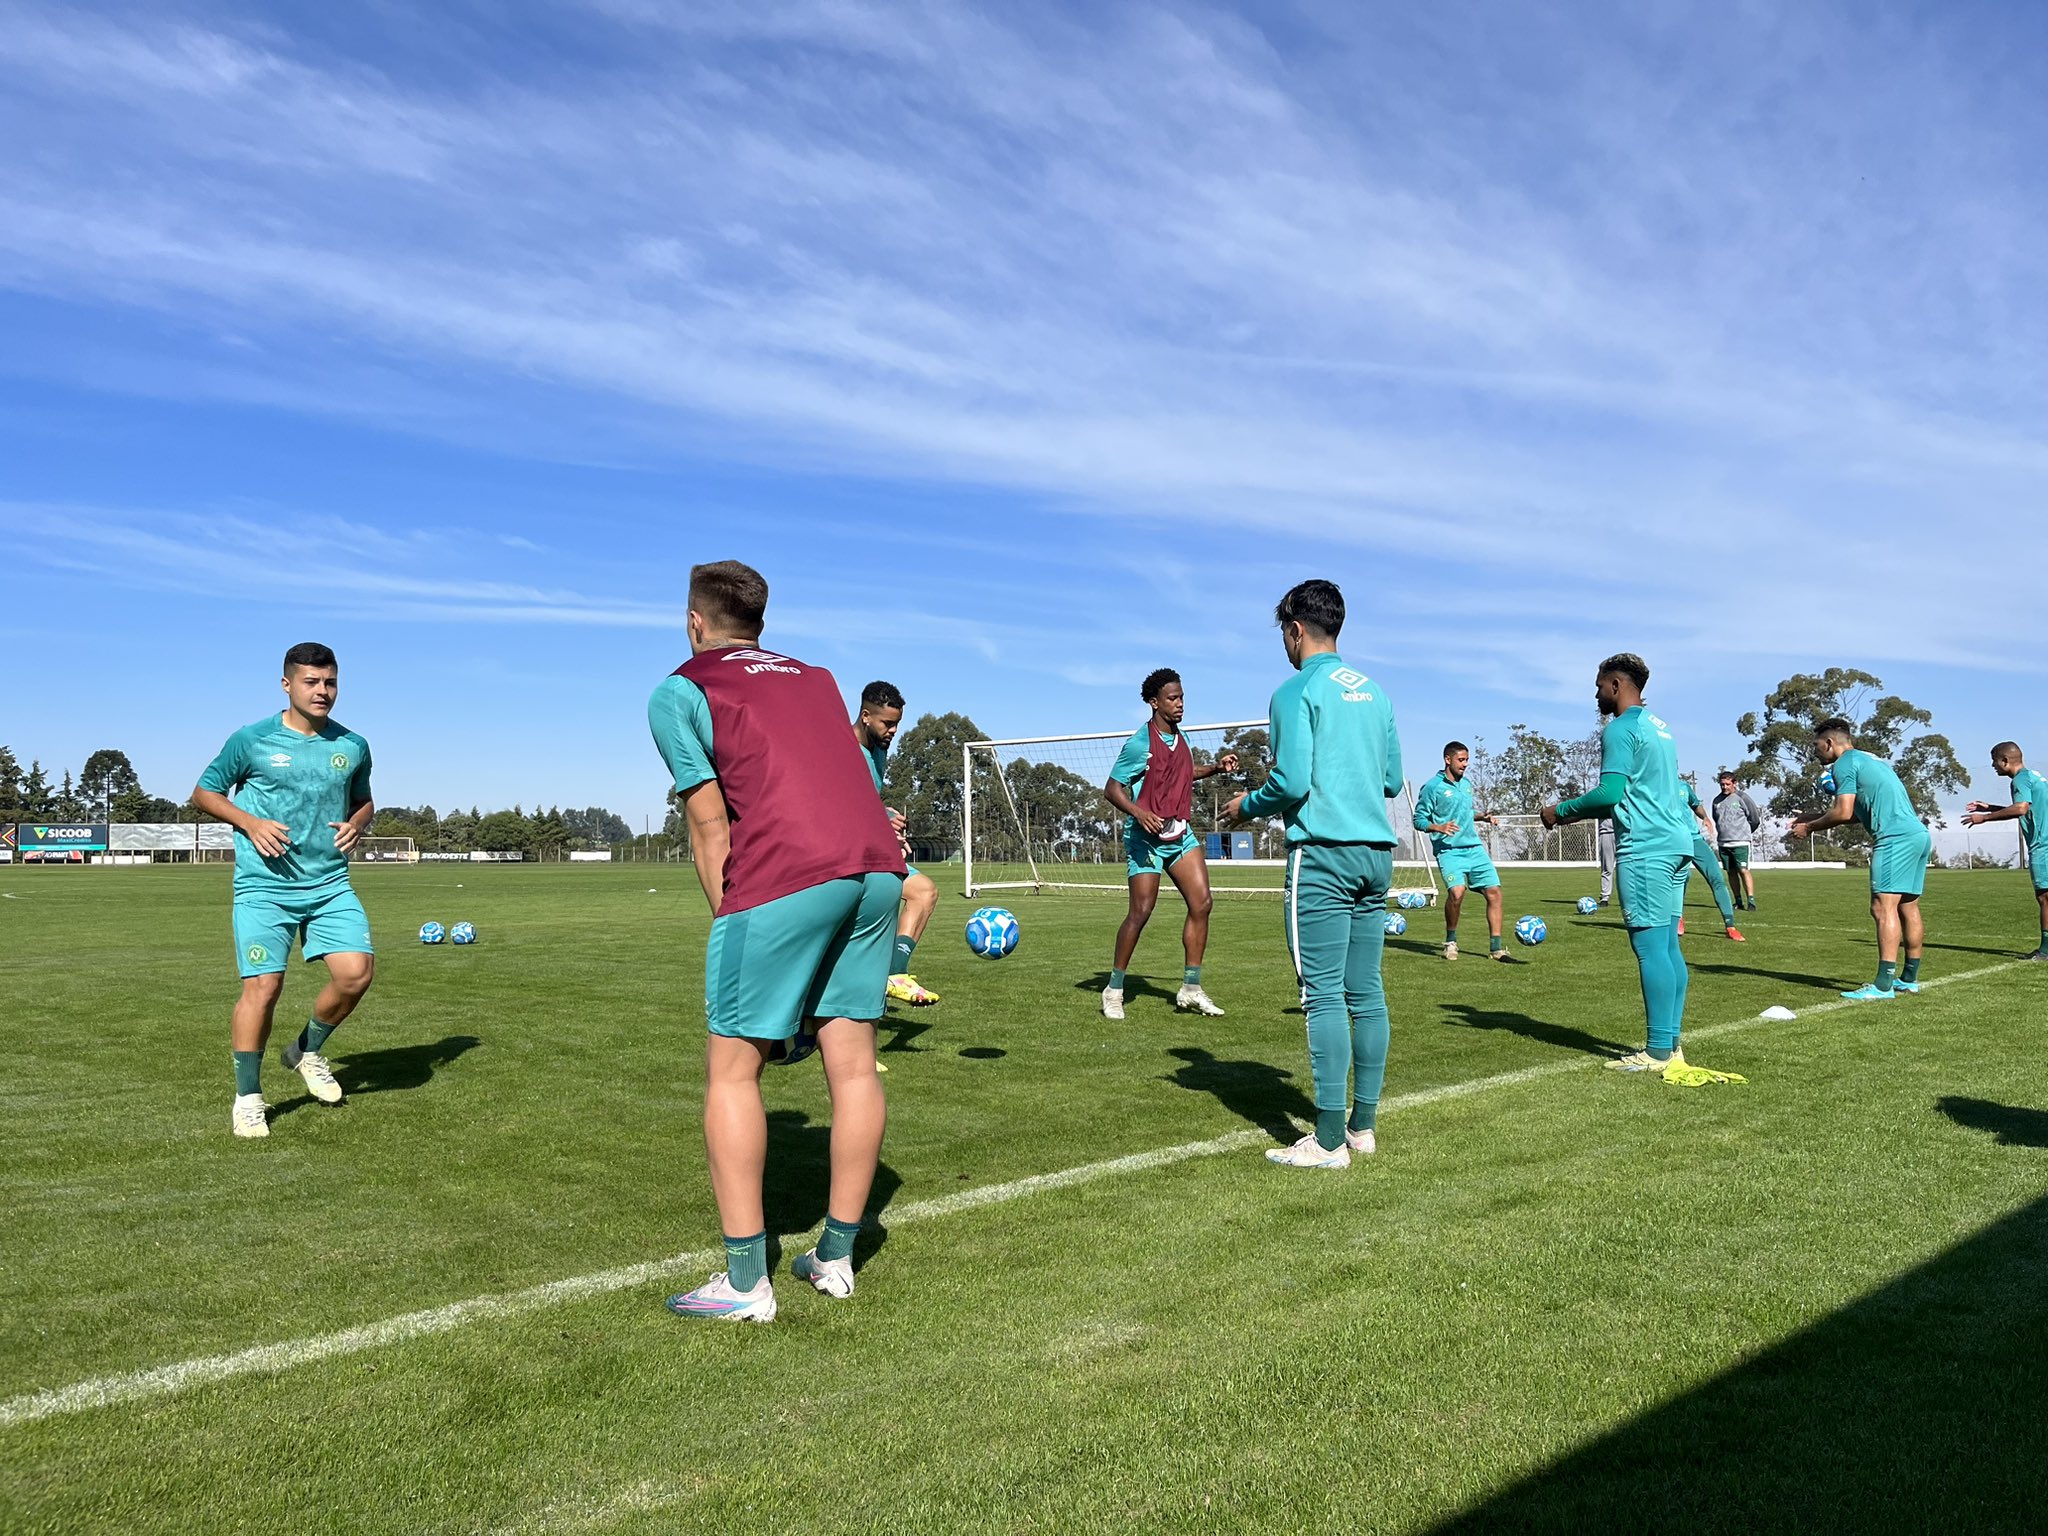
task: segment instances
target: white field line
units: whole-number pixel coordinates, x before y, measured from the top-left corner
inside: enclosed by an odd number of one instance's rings
[[[457,1329],[474,1323],[507,1319],[704,1269],[722,1257],[722,1250],[708,1249],[550,1282],[511,1293],[473,1298],[333,1332],[33,1392],[0,1401],[0,1429],[95,1408],[174,1395],[244,1375],[276,1372]],[[1249,1127],[1207,1140],[1155,1149],[889,1208],[885,1225],[891,1228],[1204,1157],[1221,1155],[1270,1141],[1267,1131]],[[1382,1113],[1401,1111],[1599,1066],[1606,1058],[1578,1054],[1573,1058],[1395,1096],[1382,1102]],[[2020,967],[2024,962],[2012,961],[1927,980],[1927,988],[1974,980]],[[1748,1029],[1765,1020],[1749,1017],[1685,1032],[1688,1043]],[[1873,1005],[1837,1000],[1797,1011],[1797,1019]]]

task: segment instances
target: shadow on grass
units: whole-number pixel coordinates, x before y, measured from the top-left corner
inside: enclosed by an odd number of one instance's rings
[[[1437,1529],[1442,1532],[1772,1532],[1901,1530],[2038,1531],[2045,1524],[2040,1472],[2048,1460],[2048,1307],[2048,1198],[1986,1228],[1947,1252],[1697,1389],[1643,1415]],[[2004,1116],[2048,1116],[1991,1105]]]
[[[1506,1031],[1559,1048],[1596,1056],[1611,1057],[1625,1054],[1635,1047],[1592,1035],[1576,1028],[1548,1023],[1523,1013],[1492,1009],[1464,1003],[1447,1003],[1439,1005],[1448,1022],[1459,1027]]]
[[[1930,941],[1925,941],[1924,950],[1940,950],[1960,953],[1988,955],[2005,959],[2020,959],[2030,952],[2022,948],[2002,947],[1987,947]]]
[[[1167,1053],[1185,1064],[1164,1078],[1191,1091],[1209,1093],[1225,1108],[1284,1143],[1295,1141],[1300,1133],[1293,1121],[1297,1119],[1313,1123],[1315,1116],[1314,1102],[1295,1085],[1291,1071],[1255,1060],[1224,1060],[1199,1047],[1174,1047]]]
[[[770,1233],[806,1232],[818,1227],[825,1218],[830,1175],[830,1123],[812,1124],[804,1111],[777,1109],[768,1113],[768,1149],[763,1181],[764,1209]],[[888,1239],[881,1217],[903,1181],[885,1161],[878,1166],[854,1255],[856,1268],[865,1263]],[[777,1251],[774,1261],[779,1265],[783,1258]]]
[[[1135,973],[1127,973],[1123,990],[1126,1003],[1141,997],[1157,997],[1172,1002],[1178,995],[1178,981],[1171,989],[1162,987]],[[1075,983],[1075,990],[1099,994],[1110,985],[1110,973],[1104,970]]]
[[[888,1038],[878,1046],[878,1053],[922,1053],[922,1048],[915,1046],[912,1042],[932,1028],[931,1024],[921,1021],[902,1021],[892,1015],[884,1018],[878,1025],[878,1034],[882,1031],[888,1031]]]
[[[2005,1105],[1983,1099],[1946,1095],[1937,1101],[1936,1107],[1957,1124],[1968,1129],[1992,1133],[2001,1146],[2048,1148],[2048,1111],[2025,1107]]]
[[[963,1047],[957,1053],[960,1057],[972,1060],[995,1060],[1004,1058],[1008,1053],[999,1047]]]
[[[1705,962],[1687,959],[1688,971],[1719,975],[1739,975],[1779,981],[1789,985],[1806,986],[1832,991],[1854,984],[1838,978],[1734,964]]]
[[[453,1035],[434,1042],[369,1051],[330,1059],[335,1075],[348,1098],[384,1092],[412,1090],[425,1086],[440,1068],[481,1045],[480,1038],[470,1035]],[[271,1107],[272,1120],[319,1101],[304,1093]],[[289,1073],[288,1080],[298,1082],[297,1073]]]

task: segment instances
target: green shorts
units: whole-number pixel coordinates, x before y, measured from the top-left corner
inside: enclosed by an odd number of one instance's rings
[[[1923,894],[1928,863],[1932,845],[1930,833],[1924,828],[1879,839],[1873,847],[1870,869],[1870,886],[1873,894],[1897,894],[1917,897]]]
[[[1747,844],[1721,845],[1719,852],[1720,859],[1724,867],[1732,873],[1748,868],[1751,856],[1751,845]]]
[[[1154,838],[1133,820],[1126,825],[1125,846],[1127,857],[1127,878],[1147,874],[1162,875],[1183,856],[1200,848],[1201,844],[1191,826],[1179,839],[1163,841]]]
[[[831,881],[713,920],[706,959],[706,1013],[711,1034],[773,1041],[791,1038],[806,1018],[873,1020],[882,1018],[903,879],[892,873],[870,873]]]
[[[302,894],[286,891],[237,896],[232,905],[232,923],[239,975],[244,978],[284,972],[294,938],[301,943],[303,960],[310,961],[332,953],[374,954],[366,912],[352,887],[343,883]]]
[[[1484,848],[1450,848],[1437,853],[1438,866],[1447,886],[1453,889],[1464,887],[1483,889],[1498,887],[1501,883],[1495,866]]]
[[[2048,843],[2031,849],[2029,867],[2033,888],[2037,891],[2048,891]]]
[[[1692,869],[1693,854],[1689,851],[1642,855],[1622,854],[1617,861],[1616,882],[1626,928],[1632,929],[1661,928],[1675,923],[1682,915],[1684,891]]]

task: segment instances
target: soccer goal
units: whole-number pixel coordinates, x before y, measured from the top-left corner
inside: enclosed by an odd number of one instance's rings
[[[966,896],[1004,890],[1124,892],[1128,868],[1122,840],[1124,817],[1106,802],[1101,791],[1131,730],[969,742],[963,746],[963,881]],[[1226,829],[1221,811],[1234,795],[1262,781],[1271,761],[1268,721],[1254,720],[1182,727],[1199,767],[1234,751],[1240,760],[1237,774],[1216,774],[1195,784],[1192,829],[1206,842],[1211,890],[1219,894],[1278,895],[1284,890],[1286,853],[1283,830],[1277,821]],[[1402,842],[1396,858],[1409,895],[1434,903],[1438,885],[1425,840],[1410,832],[1412,788],[1388,807]]]
[[[1593,819],[1545,829],[1540,816],[1529,814],[1502,814],[1498,826],[1481,822],[1480,835],[1496,865],[1518,865],[1526,867],[1565,867],[1598,866],[1597,824]]]
[[[394,862],[417,863],[418,857],[414,839],[409,836],[364,836],[359,838],[350,854],[351,859],[360,862]]]

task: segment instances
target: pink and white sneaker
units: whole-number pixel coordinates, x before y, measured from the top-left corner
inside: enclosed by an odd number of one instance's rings
[[[776,1318],[777,1306],[771,1283],[766,1276],[749,1292],[733,1288],[726,1272],[716,1272],[696,1290],[667,1297],[666,1306],[675,1315],[687,1317],[702,1317],[725,1321],[767,1323]]]

